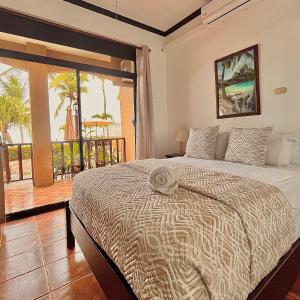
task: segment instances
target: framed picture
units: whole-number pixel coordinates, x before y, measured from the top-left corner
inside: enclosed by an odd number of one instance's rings
[[[224,118],[247,116],[260,114],[260,103],[259,80],[258,48],[258,45],[256,45],[237,52],[215,61],[216,96],[217,106],[217,119]]]

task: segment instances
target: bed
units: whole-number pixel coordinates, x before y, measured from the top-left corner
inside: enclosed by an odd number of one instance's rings
[[[95,275],[109,299],[135,299],[137,294],[141,298],[149,298],[161,299],[160,295],[155,297],[148,291],[139,289],[136,285],[142,285],[143,276],[135,270],[145,269],[146,265],[138,265],[143,264],[143,260],[139,260],[137,264],[129,253],[137,253],[133,243],[132,249],[122,250],[122,245],[118,245],[118,236],[122,234],[126,225],[122,222],[114,224],[110,229],[106,228],[102,231],[98,224],[109,224],[108,217],[112,209],[109,205],[109,197],[131,197],[130,185],[140,192],[136,197],[141,199],[146,190],[144,186],[149,164],[136,166],[123,166],[95,170],[81,173],[74,181],[73,200],[66,208],[67,222],[68,246],[73,248],[75,236]],[[199,187],[195,186],[194,176],[198,176],[199,170],[203,170],[203,176],[210,176],[217,182],[238,180],[242,186],[237,186],[237,189],[253,190],[266,187],[280,191],[284,197],[280,201],[288,201],[281,207],[291,206],[291,219],[296,232],[290,237],[288,231],[279,238],[281,245],[277,247],[282,249],[272,258],[273,260],[252,282],[255,286],[245,286],[243,282],[244,271],[238,274],[240,266],[235,265],[237,270],[235,283],[230,286],[232,292],[226,295],[226,299],[256,299],[282,299],[291,286],[292,283],[299,272],[300,252],[299,242],[300,232],[300,166],[282,167],[257,167],[222,161],[195,159],[180,157],[169,160],[156,161],[155,165],[161,163],[172,164],[182,171],[183,177],[189,174],[195,174],[184,178],[188,184],[181,190],[188,190],[201,195],[195,203],[209,201],[210,197],[218,199],[220,192],[213,189],[208,191],[203,191],[203,186]],[[204,281],[202,290],[195,277],[195,272],[188,271],[191,278],[195,279],[194,290],[190,293],[184,289],[186,283],[180,284],[180,277],[175,277],[183,295],[187,295],[186,299],[219,299],[221,294],[220,287],[209,289],[210,282]],[[220,266],[213,271],[202,270],[198,265],[195,269],[199,271],[200,277],[211,278],[207,274],[212,273],[211,279],[218,274],[226,273],[226,267]],[[278,213],[278,218],[282,218],[279,223],[275,221],[273,231],[279,231],[290,224],[285,224],[285,219],[289,219],[288,212]],[[153,270],[149,270],[146,277],[148,287],[156,287],[151,280],[158,274],[152,275]],[[141,207],[142,211],[135,211],[131,219],[137,220],[148,208]],[[174,294],[170,293],[166,299],[180,299],[180,291],[175,289]],[[126,180],[126,188],[120,185],[116,177]],[[99,193],[103,194],[101,206],[96,199]],[[241,257],[245,254],[238,250],[234,256]],[[232,227],[237,227],[239,221],[232,217],[231,222],[238,222]],[[249,243],[241,236],[241,245]],[[267,228],[266,237],[270,236],[271,230]],[[119,168],[119,174],[115,177],[116,168]],[[118,257],[123,257],[123,266]],[[250,217],[245,217],[248,221],[252,222]],[[138,248],[143,244],[136,242]],[[171,265],[166,266],[170,269],[174,272]],[[234,249],[240,246],[232,244]],[[270,259],[266,253],[264,259]],[[235,238],[240,233],[234,232]],[[218,237],[220,244],[223,237]],[[145,259],[149,266],[149,258]],[[168,251],[172,252],[172,248],[167,248]],[[225,281],[224,285],[232,284]],[[121,210],[115,210],[119,215]],[[176,257],[176,251],[171,256]],[[215,205],[209,209],[216,209]],[[121,189],[122,193],[115,192]],[[290,242],[284,241],[285,237]],[[192,261],[195,265],[199,262]],[[193,236],[193,241],[197,238]],[[225,221],[222,226],[226,225]]]
[[[300,165],[291,165],[283,167],[275,167],[266,165],[265,167],[258,167],[236,163],[229,162],[221,160],[206,160],[183,157],[172,158],[172,160],[178,163],[194,165],[200,167],[200,168],[211,169],[218,171],[224,172],[243,177],[254,179],[278,187],[284,194],[290,203],[292,208],[294,219],[296,226],[296,237],[300,238]]]

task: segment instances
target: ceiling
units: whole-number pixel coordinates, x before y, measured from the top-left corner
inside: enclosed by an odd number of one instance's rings
[[[145,24],[163,31],[166,31],[173,26],[207,3],[209,0],[86,0],[84,1],[102,8],[115,12],[116,10],[116,1],[117,1],[117,13],[126,17]]]

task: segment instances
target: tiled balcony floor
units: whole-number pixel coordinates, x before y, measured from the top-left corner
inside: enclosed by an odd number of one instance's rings
[[[22,180],[24,181],[12,182],[5,185],[5,198],[6,214],[41,206],[48,204],[51,204],[63,201],[64,200],[70,198],[71,194],[72,186],[72,181],[69,180],[57,182],[50,186],[39,188],[33,187],[31,180]]]

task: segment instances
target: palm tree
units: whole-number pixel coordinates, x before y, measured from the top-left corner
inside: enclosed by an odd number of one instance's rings
[[[111,114],[105,113],[101,113],[103,114],[96,114],[91,117],[93,118],[102,120],[106,120],[111,119],[109,120],[113,121],[113,116]]]
[[[19,118],[17,122],[19,126],[20,135],[21,139],[21,143],[24,143],[24,136],[23,127],[25,127],[28,131],[31,136],[31,119],[30,110],[28,106],[26,104],[29,102],[27,101],[24,103],[25,105],[21,105],[19,111]]]
[[[234,70],[235,67],[240,61],[244,54],[245,56],[253,59],[253,55],[249,52],[245,52],[245,53],[240,54],[228,59],[226,59],[221,62],[222,66],[221,79],[221,86],[223,99],[227,100],[228,98],[226,93],[225,84],[226,83],[225,78],[225,71],[228,70]]]
[[[107,112],[107,101],[105,87],[105,83],[104,78],[100,77],[102,90],[104,102],[104,114],[108,113]]]
[[[101,113],[103,114],[96,114],[92,116],[92,118],[102,120],[106,120],[111,119],[109,120],[113,121],[113,116],[111,114],[105,113]],[[105,135],[105,131],[104,128],[108,126],[101,126],[100,125],[100,129],[102,127],[103,129],[103,135]],[[97,127],[98,127],[96,124],[96,137],[97,135]],[[107,131],[107,136],[108,134],[108,129]]]
[[[73,109],[73,105],[77,100],[77,83],[76,74],[73,72],[69,72],[67,73],[61,73],[53,75],[50,75],[50,79],[51,79],[49,87],[55,89],[58,93],[60,101],[56,109],[54,117],[55,116],[56,118],[63,107],[66,101],[68,101],[68,105],[72,112]],[[88,88],[84,85],[88,80],[87,74],[80,74],[80,84],[81,82],[80,91],[82,93],[88,93]]]
[[[30,117],[29,100],[26,100],[27,92],[27,80],[22,80],[20,77],[20,73],[17,69],[9,68],[0,75],[1,107],[0,130],[1,130],[4,142],[13,142],[9,133],[9,129],[14,126],[18,125],[20,130],[21,142],[22,144],[24,141],[23,126],[25,126],[30,133]]]
[[[66,124],[62,124],[59,128],[59,129],[57,130],[62,131],[64,132],[66,127]]]
[[[0,99],[0,130],[2,135],[3,141],[3,143],[12,143],[12,139],[9,132],[9,129],[14,126],[17,121],[17,117],[16,112],[18,108],[17,102],[15,98],[12,99],[7,96],[1,94]]]
[[[60,101],[56,109],[54,116],[56,118],[63,107],[66,101],[68,101],[67,107],[70,111],[71,115],[73,115],[73,104],[77,102],[77,80],[76,73],[72,72],[64,73],[54,74],[50,75],[50,82],[49,87],[54,89],[58,94]],[[80,93],[88,93],[88,88],[84,85],[88,80],[87,74],[80,74]],[[66,115],[66,125],[65,129],[68,130],[67,126],[68,122],[68,112]],[[77,136],[77,128],[75,129],[76,134]],[[77,125],[75,120],[76,128]]]
[[[113,117],[112,115],[107,113],[107,99],[105,87],[105,79],[102,77],[98,76],[101,82],[101,88],[103,96],[103,113],[101,114],[96,114],[91,117],[93,118],[102,120],[106,120],[110,119],[112,121],[113,121]],[[104,126],[103,129],[103,133],[105,136],[104,130]],[[108,128],[107,130],[107,137],[108,135]],[[97,129],[97,127],[95,128]],[[95,131],[97,132],[97,130]]]

